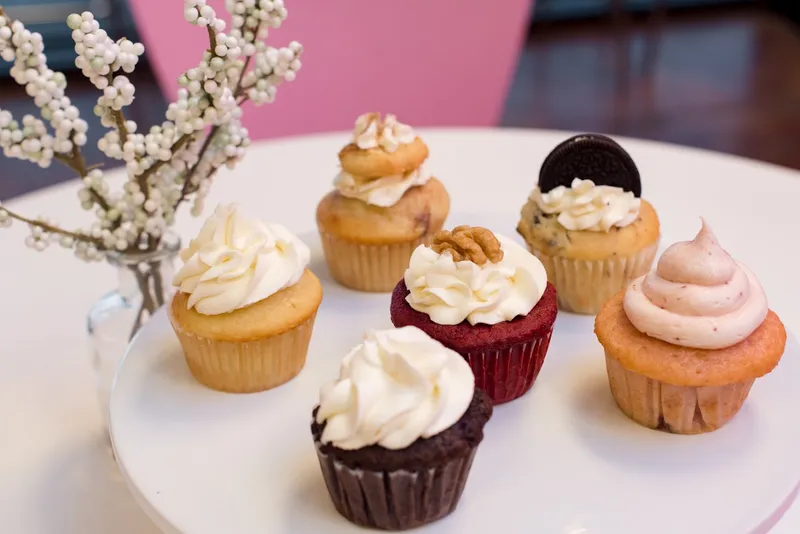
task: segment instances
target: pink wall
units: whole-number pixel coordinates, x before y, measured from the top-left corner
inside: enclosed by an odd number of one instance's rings
[[[349,129],[357,115],[367,111],[393,112],[403,121],[416,126],[486,126],[498,123],[534,0],[286,0],[289,16],[284,26],[270,35],[269,44],[279,47],[295,39],[304,45],[303,66],[295,82],[281,86],[275,103],[246,111],[246,122],[254,138],[282,136],[324,131]],[[141,35],[162,86],[170,98],[175,94],[177,75],[198,63],[200,51],[208,42],[204,30],[185,23],[180,0],[131,0]],[[210,0],[219,13],[223,13],[221,0]]]

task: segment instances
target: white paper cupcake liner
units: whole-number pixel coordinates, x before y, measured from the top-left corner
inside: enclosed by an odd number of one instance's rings
[[[602,260],[577,260],[556,256],[549,256],[537,250],[532,251],[542,262],[547,272],[549,280],[556,288],[559,307],[566,311],[577,313],[594,315],[598,313],[604,303],[620,291],[627,287],[634,279],[647,273],[653,264],[658,248],[658,241],[635,254],[624,257],[615,256]]]
[[[332,276],[338,283],[352,289],[367,292],[391,292],[404,275],[414,250],[421,244],[429,244],[432,238],[432,234],[427,234],[421,238],[408,242],[385,245],[375,245],[363,244],[342,239],[320,229],[320,234],[327,265]]]
[[[245,342],[221,341],[199,336],[184,330],[172,320],[172,323],[183,349],[189,370],[198,382],[214,390],[232,393],[246,393],[262,391],[276,387],[294,378],[304,366],[317,312],[297,327],[275,336]]]

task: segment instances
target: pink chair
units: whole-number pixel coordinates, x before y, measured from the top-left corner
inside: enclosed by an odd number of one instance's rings
[[[535,0],[403,0],[286,0],[289,16],[283,27],[271,33],[268,43],[279,47],[294,39],[304,44],[303,66],[296,82],[280,87],[276,102],[245,114],[253,139],[349,129],[357,115],[367,111],[395,112],[401,120],[416,126],[490,126],[498,123]],[[197,63],[201,48],[207,44],[206,32],[185,22],[179,0],[130,0],[140,34],[163,91],[171,99],[176,92],[178,75]],[[211,4],[222,14],[222,0],[212,0]]]

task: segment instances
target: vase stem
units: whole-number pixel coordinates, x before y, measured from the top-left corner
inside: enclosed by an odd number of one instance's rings
[[[110,391],[117,368],[131,340],[160,307],[169,302],[173,289],[170,283],[173,273],[173,264],[180,248],[179,240],[175,236],[169,235],[162,240],[157,249],[133,253],[128,251],[108,255],[108,262],[118,270],[118,286],[95,303],[87,317],[87,327],[91,344],[93,366],[96,372],[98,392],[105,423],[107,422]]]
[[[129,340],[132,340],[145,321],[159,308],[165,303],[165,296],[163,293],[163,286],[160,262],[150,262],[129,266],[134,274],[140,294],[142,295],[142,301],[132,328],[130,333]]]

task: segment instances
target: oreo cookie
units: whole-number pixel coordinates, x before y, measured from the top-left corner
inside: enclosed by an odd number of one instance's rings
[[[633,193],[637,197],[641,197],[641,184],[639,171],[630,155],[617,143],[609,137],[598,134],[581,134],[568,139],[557,146],[547,157],[541,167],[539,177],[539,187],[543,194],[559,186],[569,187],[575,178],[592,180],[596,185],[614,186]]]

